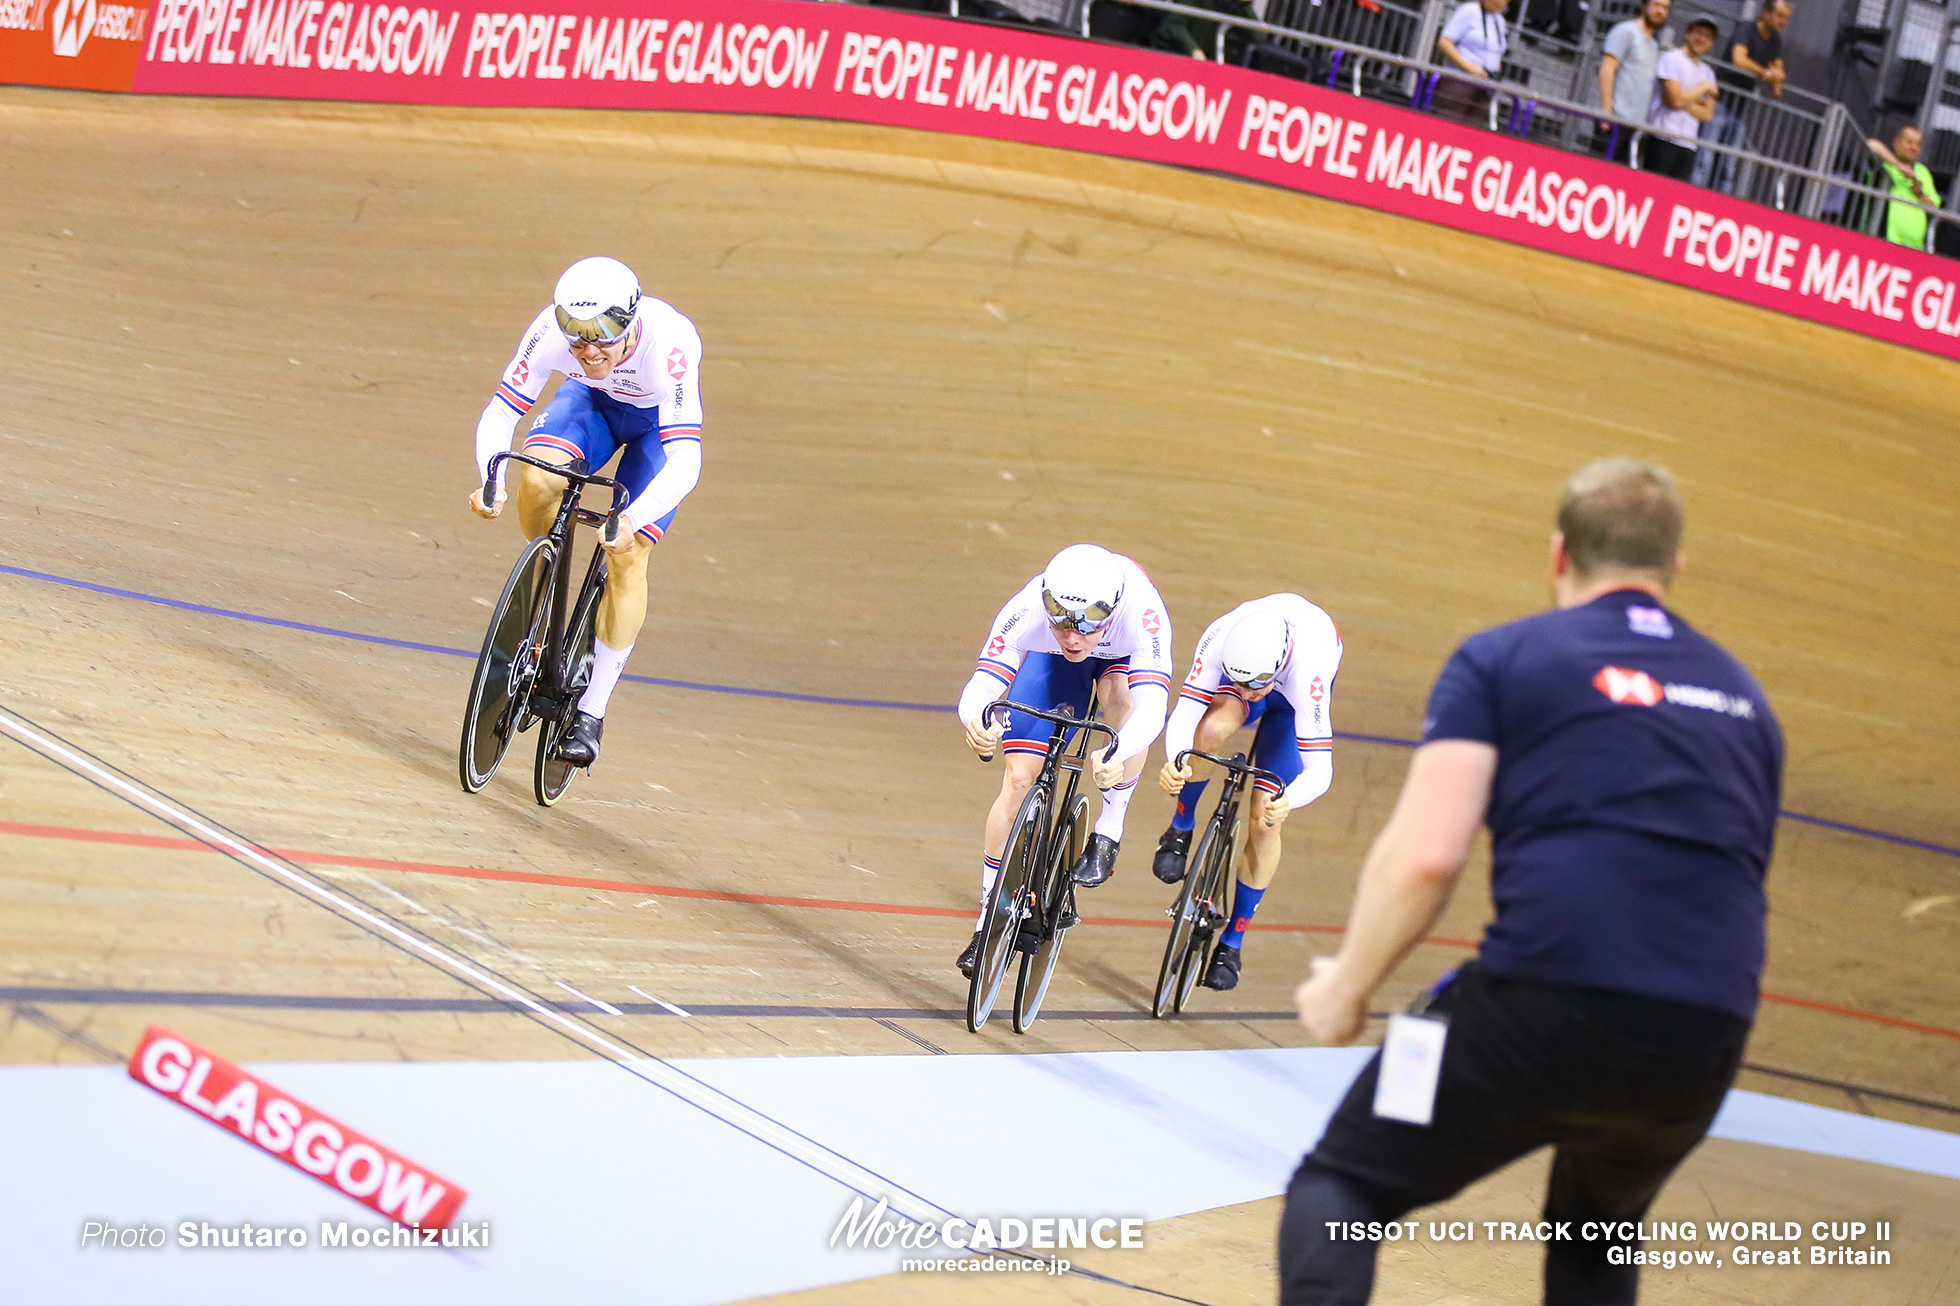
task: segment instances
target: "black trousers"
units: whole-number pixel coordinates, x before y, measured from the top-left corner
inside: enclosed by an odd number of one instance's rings
[[[1685,181],[1691,179],[1697,160],[1698,150],[1654,137],[1647,137],[1641,144],[1641,169]]]
[[[1544,1301],[1598,1306],[1635,1301],[1638,1269],[1607,1264],[1607,1248],[1637,1243],[1580,1239],[1582,1222],[1640,1220],[1672,1171],[1703,1137],[1737,1071],[1750,1025],[1739,1017],[1712,1009],[1616,992],[1497,977],[1472,961],[1431,1006],[1450,1020],[1433,1119],[1428,1127],[1375,1118],[1372,1111],[1380,1054],[1370,1060],[1289,1185],[1280,1234],[1282,1306],[1364,1303],[1372,1291],[1378,1243],[1330,1237],[1328,1222],[1389,1221],[1441,1200],[1542,1145],[1556,1148],[1542,1220],[1571,1222],[1572,1240],[1546,1243]]]

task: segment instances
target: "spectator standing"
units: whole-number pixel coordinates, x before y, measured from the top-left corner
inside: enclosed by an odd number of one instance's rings
[[[1766,942],[1764,889],[1781,789],[1783,737],[1760,686],[1739,662],[1662,605],[1681,561],[1682,500],[1668,472],[1627,458],[1584,466],[1565,486],[1551,543],[1555,609],[1465,640],[1439,676],[1400,799],[1366,858],[1339,956],[1319,959],[1295,997],[1303,1024],[1322,1043],[1348,1043],[1364,1028],[1372,993],[1441,915],[1484,821],[1492,831],[1494,917],[1475,959],[1441,981],[1413,1014],[1392,1019],[1387,1050],[1370,1059],[1290,1183],[1280,1233],[1282,1303],[1359,1303],[1370,1297],[1378,1243],[1353,1235],[1441,1199],[1541,1146],[1554,1146],[1544,1219],[1612,1222],[1609,1239],[1547,1242],[1543,1298],[1549,1303],[1633,1303],[1639,1270],[1611,1252],[1639,1247],[1627,1233],[1711,1123],[1737,1070],[1757,1003]]]
[[[1715,41],[1719,29],[1712,20],[1700,17],[1687,25],[1683,45],[1662,55],[1657,66],[1657,87],[1650,121],[1655,133],[1643,141],[1641,160],[1644,169],[1685,181],[1694,174],[1698,152],[1698,131],[1714,117],[1719,87],[1715,73],[1703,58]]]
[[[1781,98],[1786,76],[1782,51],[1782,35],[1792,16],[1791,0],[1766,0],[1756,22],[1739,24],[1732,37],[1728,60],[1739,72],[1723,74],[1723,80],[1735,89],[1746,92],[1756,88],[1758,82],[1774,98]]]
[[[1657,36],[1668,18],[1672,0],[1646,0],[1636,17],[1615,25],[1607,35],[1598,76],[1601,110],[1620,119],[1633,122],[1645,122],[1652,102],[1660,51]],[[1611,161],[1627,163],[1633,132],[1621,127]]]
[[[1477,80],[1469,81],[1445,75],[1431,100],[1437,111],[1473,123],[1487,123],[1494,82],[1501,69],[1508,46],[1508,31],[1504,12],[1508,0],[1464,0],[1452,13],[1438,38],[1438,50],[1450,65]]]
[[[1781,98],[1786,77],[1782,51],[1782,35],[1792,16],[1791,0],[1765,0],[1757,20],[1736,26],[1726,56],[1733,69],[1718,70],[1718,81],[1733,93],[1727,100],[1718,99],[1709,139],[1726,146],[1748,148],[1748,131],[1744,113],[1751,93],[1765,88],[1771,98]],[[1737,164],[1733,157],[1711,153],[1701,156],[1694,180],[1729,194],[1733,192]]]
[[[1920,204],[1937,209],[1941,202],[1932,173],[1920,160],[1923,138],[1918,128],[1909,124],[1898,129],[1890,148],[1875,138],[1866,140],[1868,147],[1879,159],[1890,181],[1890,191],[1900,202],[1889,203],[1885,237],[1890,242],[1919,249],[1928,249],[1929,217]]]
[[[1162,16],[1150,43],[1153,47],[1206,60],[1212,59],[1217,51],[1218,23],[1191,18],[1185,15],[1167,13]],[[1250,0],[1181,0],[1190,6],[1248,19],[1257,17]],[[1247,39],[1245,29],[1233,28],[1227,31],[1227,60],[1235,58],[1237,49],[1242,49]]]

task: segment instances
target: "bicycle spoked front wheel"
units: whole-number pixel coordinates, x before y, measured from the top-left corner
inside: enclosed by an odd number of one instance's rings
[[[1017,813],[1004,854],[1001,867],[988,900],[979,953],[969,987],[966,1016],[969,1030],[977,1033],[987,1022],[999,993],[1023,923],[1031,913],[1029,889],[1034,878],[1048,795],[1039,784],[1030,789]]]
[[[1198,887],[1201,869],[1207,864],[1211,849],[1217,838],[1217,823],[1215,819],[1207,825],[1196,854],[1187,864],[1189,868],[1170,913],[1171,924],[1153,999],[1152,1013],[1155,1018],[1163,1018],[1182,1005],[1176,997],[1186,957],[1191,947],[1199,910]]]
[[[1064,911],[1072,908],[1072,888],[1068,876],[1086,841],[1088,796],[1077,794],[1058,824],[1036,893],[1036,910],[1046,913],[1050,923]],[[1066,930],[1049,927],[1033,952],[1023,953],[1018,972],[1012,1023],[1016,1033],[1026,1033],[1037,1018],[1052,978]]]
[[[601,560],[594,580],[587,582],[566,630],[566,668],[561,709],[545,719],[540,730],[534,766],[534,796],[540,805],[554,806],[570,786],[579,768],[557,757],[558,744],[575,720],[579,700],[590,681],[594,648],[597,609],[604,593],[605,565]]]
[[[547,597],[553,552],[549,538],[540,537],[528,543],[511,572],[490,619],[466,703],[459,755],[459,778],[465,792],[478,793],[494,775],[519,725],[519,720],[538,671],[538,652],[534,635],[541,601]]]
[[[1182,1013],[1197,982],[1204,970],[1209,946],[1217,932],[1217,924],[1231,909],[1231,903],[1221,901],[1227,885],[1240,827],[1235,810],[1231,826],[1221,840],[1215,840],[1198,879],[1192,936],[1184,957],[1175,995],[1175,1011]]]

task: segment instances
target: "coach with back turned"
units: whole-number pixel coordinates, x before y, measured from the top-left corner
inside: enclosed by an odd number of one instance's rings
[[[1302,1022],[1322,1042],[1347,1043],[1362,1030],[1372,993],[1443,912],[1482,822],[1491,828],[1495,910],[1477,956],[1399,1017],[1290,1183],[1280,1237],[1283,1303],[1363,1303],[1372,1291],[1377,1243],[1338,1238],[1339,1222],[1387,1221],[1442,1199],[1542,1145],[1556,1148],[1542,1218],[1569,1223],[1570,1238],[1546,1243],[1544,1298],[1547,1303],[1633,1303],[1639,1270],[1608,1250],[1638,1245],[1579,1236],[1585,1221],[1637,1221],[1710,1124],[1736,1072],[1756,1009],[1765,949],[1765,878],[1779,802],[1784,742],[1761,687],[1740,663],[1665,607],[1662,598],[1681,565],[1682,498],[1666,471],[1625,458],[1587,465],[1566,484],[1551,545],[1555,609],[1466,639],[1439,676],[1402,795],[1366,860],[1339,956],[1319,959],[1297,995]]]

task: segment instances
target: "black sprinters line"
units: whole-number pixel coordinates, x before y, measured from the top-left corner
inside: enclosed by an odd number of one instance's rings
[[[217,1007],[408,1013],[482,1013],[523,1012],[519,1004],[496,998],[379,997],[354,995],[269,994],[192,991],[0,986],[0,1001],[46,1002],[59,1004]],[[707,1004],[690,1002],[687,1009],[691,1016],[869,1019],[875,1021],[908,1020],[964,1021],[964,1010],[882,1007],[752,1004]],[[1081,1022],[1154,1020],[1149,1012],[1126,1010],[1056,1010],[1043,1013],[1043,1019]],[[1184,1012],[1180,1020],[1295,1020],[1295,1012]],[[655,1003],[618,1001],[611,1004],[630,1016],[674,1017],[674,1012]],[[584,1001],[543,998],[541,1004],[556,1011],[596,1019]]]
[[[386,922],[401,934],[423,941],[431,952],[458,958],[461,963],[529,1000],[538,1010],[518,1005],[507,999],[494,999],[499,1006],[524,1014],[558,1036],[591,1052],[597,1049],[539,1016],[539,1010],[548,1009],[559,1015],[585,1017],[585,1010],[564,1011],[562,1005],[537,993],[475,958],[466,957],[345,888],[321,886],[313,875],[289,859],[273,853],[261,845],[65,739],[10,708],[0,707],[1,712],[101,769],[103,774],[120,780],[134,790],[145,791],[169,807],[228,837],[240,848],[248,848],[267,863],[281,866],[296,879],[318,886],[320,895],[307,900],[383,943],[440,970],[469,987],[485,992],[482,984],[440,966],[394,937],[349,913],[355,906]],[[624,1038],[608,1033],[604,1038],[644,1062],[658,1064],[675,1075],[700,1085],[704,1090],[730,1102],[800,1141],[885,1185],[889,1193],[901,1193],[924,1207],[950,1217],[955,1213],[811,1137]],[[853,1181],[828,1171],[824,1167],[674,1089],[639,1072],[631,1063],[597,1052],[621,1068],[779,1154],[866,1198],[878,1201],[882,1195],[863,1191]],[[62,758],[50,754],[10,731],[21,746],[157,820],[161,814]],[[199,837],[201,841],[266,880],[296,894],[301,891],[234,850]],[[194,836],[195,831],[164,821]],[[332,905],[335,900],[348,905],[342,908]]]
[[[737,1105],[814,1148],[885,1184],[889,1190],[905,1194],[924,1207],[952,1217],[953,1212],[748,1104],[617,1035],[608,1032],[607,1038],[647,1061],[656,1063]],[[248,847],[270,863],[278,863],[299,878],[315,883],[314,877],[290,859],[281,857],[207,816],[8,708],[7,714],[90,761],[135,788],[146,790],[212,829],[223,833],[242,847]],[[761,1136],[670,1087],[635,1072],[631,1066],[615,1061],[630,1073],[779,1154],[864,1197],[879,1201],[880,1195],[865,1192],[849,1180],[824,1169],[807,1157],[799,1156],[781,1144]],[[422,940],[432,949],[449,954],[451,950],[421,931],[345,889],[336,887],[331,893],[383,919],[403,933]],[[23,747],[158,820],[161,815],[142,806],[128,795],[118,792],[94,776],[17,738]],[[474,958],[464,958],[465,963],[542,1007],[549,1007],[563,1015],[563,1005],[547,999]],[[1200,1306],[1207,1304],[1145,1286],[1131,1283],[1094,1271],[1072,1267],[1067,1272],[1153,1296]],[[414,950],[318,897],[309,900],[374,938],[414,957]],[[296,893],[300,891],[230,849],[201,840],[260,877]],[[505,999],[486,999],[499,1008],[524,1014],[558,1035],[585,1048],[571,1034],[540,1019],[537,1012]],[[451,977],[482,991],[481,986],[458,974]],[[1047,1260],[1016,1251],[1014,1255],[1032,1260]],[[583,1003],[575,1013],[582,1019],[588,1018]],[[425,957],[416,958],[425,964],[434,965]]]

